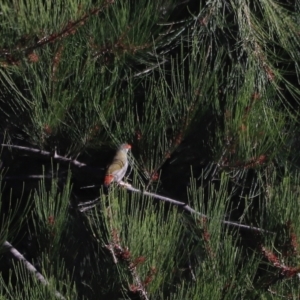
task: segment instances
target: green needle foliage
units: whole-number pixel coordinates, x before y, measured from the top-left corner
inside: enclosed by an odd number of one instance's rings
[[[300,43],[299,36],[300,2],[275,0],[201,0],[139,1],[123,0],[75,1],[5,0],[0,2],[0,182],[0,299],[287,299],[299,299],[300,189],[299,125],[300,93],[299,83]],[[113,184],[107,188],[103,186],[105,170],[121,143],[131,143],[130,164],[126,180],[129,186]]]

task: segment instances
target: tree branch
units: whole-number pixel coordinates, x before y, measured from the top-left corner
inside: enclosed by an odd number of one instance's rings
[[[128,190],[133,192],[138,193],[158,199],[175,205],[180,207],[185,210],[191,213],[191,214],[195,214],[203,218],[210,219],[206,215],[199,212],[194,209],[186,203],[166,197],[164,196],[149,192],[140,190],[125,182],[121,181],[118,185],[122,186]],[[243,229],[250,230],[262,233],[273,233],[271,234],[275,233],[273,232],[256,227],[230,221],[222,220],[221,222],[224,224],[235,227],[238,227]],[[96,198],[95,200],[90,200],[92,201],[78,203],[79,210],[80,212],[84,212],[89,210],[96,206],[97,203],[100,198]],[[87,207],[82,207],[85,206],[88,205]]]
[[[38,272],[36,268],[28,261],[25,258],[22,254],[7,241],[6,240],[3,244],[4,248],[6,248],[15,258],[23,263],[27,270],[35,276],[37,280],[41,282],[43,285],[47,286],[50,284],[49,283],[42,274]],[[55,291],[55,296],[59,299],[65,299],[63,300],[67,299],[61,295],[58,291]]]
[[[55,160],[65,162],[63,163],[68,163],[72,164],[77,167],[81,168],[82,167],[86,167],[87,165],[78,161],[74,159],[64,157],[57,154],[55,150],[54,154],[53,154],[50,152],[29,147],[20,146],[16,145],[5,144],[1,144],[2,147],[5,147],[17,149],[27,151],[32,153],[36,153],[41,155],[44,156],[55,159]]]
[[[179,201],[163,196],[152,193],[146,191],[142,191],[131,186],[131,185],[122,181],[118,184],[133,192],[140,193],[163,201],[168,202],[180,207],[189,212],[208,219],[206,215],[201,213],[197,211],[191,207],[186,203]],[[222,220],[222,223],[228,225],[245,229],[259,232],[264,233],[274,233],[257,227],[254,227],[247,225],[230,221]]]

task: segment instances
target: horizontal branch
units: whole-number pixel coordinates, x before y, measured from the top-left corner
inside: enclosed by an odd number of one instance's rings
[[[38,272],[36,268],[28,261],[25,258],[22,254],[7,241],[6,240],[3,244],[4,248],[8,250],[15,258],[23,263],[27,270],[35,276],[37,280],[41,282],[44,285],[49,285],[49,283],[42,274]],[[59,299],[67,299],[61,295],[58,291],[55,291],[55,296]]]
[[[210,218],[206,215],[197,211],[190,206],[186,203],[176,200],[164,196],[149,192],[140,190],[125,182],[121,181],[118,185],[122,186],[128,190],[133,192],[138,193],[158,199],[175,205],[191,213],[199,216],[203,218],[209,219]],[[224,224],[231,226],[254,231],[262,233],[275,233],[273,232],[256,227],[225,220],[220,221]],[[85,212],[95,207],[100,198],[99,197],[95,199],[87,202],[84,202],[78,203],[78,207],[80,212]]]
[[[136,193],[141,193],[141,194],[165,201],[180,207],[185,210],[191,213],[208,219],[206,215],[199,212],[194,209],[186,203],[176,200],[163,196],[157,194],[139,190],[139,189],[132,187],[133,186],[122,181],[119,184],[129,190]],[[260,228],[247,225],[230,221],[222,220],[222,223],[228,225],[258,232],[265,233],[274,233]]]
[[[180,207],[189,212],[205,218],[209,218],[204,214],[200,213],[191,207],[186,203],[156,194],[145,191],[142,191],[131,186],[131,185],[121,181],[119,184],[129,190],[136,193],[140,193],[163,201],[168,202]],[[58,155],[55,151],[54,155],[50,152],[33,148],[21,146],[5,144],[1,144],[2,147],[7,147],[27,151],[49,157],[59,161],[72,164],[78,167],[87,167],[87,165],[78,161]],[[245,229],[265,233],[274,233],[269,231],[243,224],[230,221],[222,220],[222,223],[228,225]],[[83,212],[88,210],[95,206],[91,204],[91,206],[79,209]],[[95,203],[98,199],[89,202],[89,204]],[[82,203],[78,205],[80,206],[87,205]]]
[[[21,146],[15,145],[5,144],[1,144],[2,147],[6,147],[26,151],[33,153],[40,154],[40,155],[55,159],[55,160],[63,162],[72,164],[77,167],[86,167],[87,165],[78,161],[74,159],[73,159],[58,155],[56,152],[56,151],[53,153],[46,151],[34,148]]]

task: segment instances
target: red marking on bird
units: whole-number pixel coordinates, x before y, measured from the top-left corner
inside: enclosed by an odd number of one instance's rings
[[[104,185],[107,186],[108,186],[113,182],[114,178],[114,176],[112,175],[105,175],[104,181]]]

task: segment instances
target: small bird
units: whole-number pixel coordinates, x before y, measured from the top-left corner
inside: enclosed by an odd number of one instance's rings
[[[131,145],[129,144],[122,144],[119,148],[116,154],[108,168],[105,175],[104,182],[104,184],[107,188],[112,182],[116,182],[119,183],[123,178],[124,177],[128,167],[128,163],[127,152],[131,149]]]

